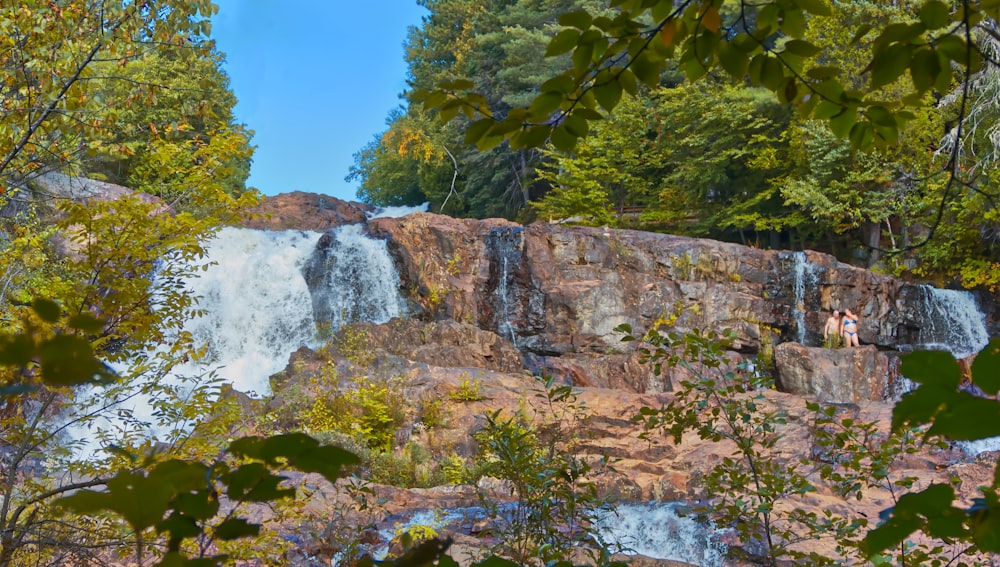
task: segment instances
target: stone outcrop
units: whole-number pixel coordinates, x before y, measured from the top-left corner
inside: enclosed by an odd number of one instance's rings
[[[859,315],[861,343],[889,350],[949,341],[942,328],[952,308],[935,304],[937,290],[857,268],[820,253],[759,250],[734,244],[660,234],[536,223],[526,227],[496,219],[480,221],[422,213],[400,218],[373,219],[368,224],[371,235],[387,239],[401,272],[402,286],[414,301],[417,316],[426,319],[455,319],[495,332],[511,341],[519,350],[532,355],[538,368],[564,368],[578,385],[614,386],[628,385],[636,391],[657,391],[646,375],[634,369],[632,345],[622,344],[618,325],[629,324],[637,335],[654,326],[679,332],[695,329],[736,330],[736,350],[754,355],[786,341],[818,346],[824,321],[832,309],[852,306]],[[984,304],[988,317],[992,320],[992,306]]]
[[[371,206],[355,202],[347,202],[327,196],[303,192],[291,192],[268,198],[249,211],[249,217],[241,224],[247,228],[270,230],[296,230],[325,231],[341,225],[363,223],[367,218],[366,214],[374,210]]]
[[[781,391],[808,397],[827,403],[859,403],[867,401],[890,401],[897,398],[903,388],[904,379],[899,373],[899,358],[896,354],[880,352],[872,344],[854,348],[829,349],[803,346],[797,343],[782,343],[775,348],[776,386]]]
[[[695,501],[705,496],[701,479],[715,465],[733,456],[734,445],[686,434],[676,442],[663,434],[650,443],[633,419],[644,408],[659,408],[673,400],[672,385],[685,376],[683,369],[655,376],[633,342],[623,342],[618,325],[629,324],[636,336],[651,328],[682,332],[697,329],[734,329],[737,339],[729,364],[775,362],[778,390],[748,392],[761,412],[779,412],[786,417],[775,425],[782,436],[775,450],[780,467],[798,467],[818,490],[779,504],[822,515],[827,511],[874,519],[899,496],[877,487],[866,488],[863,502],[847,501],[820,478],[815,464],[835,462],[841,457],[816,441],[817,416],[805,407],[810,400],[836,405],[836,417],[877,423],[879,431],[888,431],[894,395],[902,385],[896,349],[942,340],[936,322],[947,315],[934,305],[936,290],[837,262],[832,256],[811,252],[767,251],[731,244],[659,234],[535,223],[526,227],[502,220],[455,219],[427,213],[367,221],[368,234],[386,240],[401,277],[400,288],[411,304],[408,315],[379,325],[363,324],[372,361],[363,367],[336,355],[336,348],[300,349],[275,383],[272,411],[322,394],[313,378],[325,372],[337,378],[325,387],[344,387],[357,377],[390,376],[402,387],[412,418],[397,434],[398,445],[444,448],[463,458],[476,453],[474,433],[483,427],[485,413],[503,409],[551,427],[552,409],[540,403],[541,375],[581,387],[578,398],[589,419],[568,418],[561,425],[572,433],[578,456],[594,463],[609,457],[618,473],[600,477],[598,489],[627,501]],[[926,449],[915,455],[902,455],[891,465],[893,478],[916,477],[915,489],[955,479],[963,504],[976,494],[976,487],[991,482],[993,462],[972,461],[956,449]],[[373,520],[373,529],[391,527],[389,517],[407,510],[469,505],[474,493],[469,488],[428,491],[379,489],[388,514]],[[861,348],[817,349],[829,310],[851,306],[860,316]],[[315,516],[329,521],[334,500],[323,499],[323,487],[312,487]],[[477,549],[490,535],[467,530],[455,536],[463,549]],[[422,421],[422,410],[433,403],[447,407],[433,427]],[[834,557],[839,553],[829,542],[810,542],[809,550]],[[473,382],[481,395],[466,398],[452,395]],[[482,488],[502,500],[502,486],[486,482]],[[317,547],[316,556],[326,558],[334,552]],[[336,531],[332,522],[312,533]],[[992,319],[993,307],[986,302],[981,305]]]

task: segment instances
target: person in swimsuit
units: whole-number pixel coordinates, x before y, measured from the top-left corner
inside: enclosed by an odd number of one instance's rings
[[[827,319],[824,329],[824,346],[827,348],[839,348],[841,344],[842,333],[841,328],[841,316],[839,310],[834,309],[831,316]]]
[[[844,340],[844,344],[849,347],[854,346],[860,346],[858,334],[858,319],[851,309],[844,309],[844,317],[841,323],[841,334]]]

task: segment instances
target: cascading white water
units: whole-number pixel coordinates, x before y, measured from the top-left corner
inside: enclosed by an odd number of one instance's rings
[[[929,286],[921,285],[921,301],[918,307],[920,327],[915,348],[931,350],[947,350],[957,358],[964,358],[980,352],[989,342],[989,336],[985,324],[985,316],[980,310],[971,292],[936,288]]]
[[[674,502],[651,502],[647,503],[623,503],[616,506],[614,511],[599,511],[592,522],[603,542],[612,552],[621,552],[627,555],[641,555],[655,559],[672,560],[702,567],[722,567],[727,550],[726,546],[717,540],[718,529],[677,512],[683,507]],[[402,514],[380,530],[381,545],[372,551],[376,559],[382,559],[388,549],[388,544],[397,534],[416,526],[430,527],[437,531],[445,529],[462,531],[488,517],[487,511],[480,507],[460,507],[416,511]],[[507,514],[514,504],[506,503],[499,506],[500,514]]]
[[[320,279],[322,284],[313,290],[312,300],[317,312],[326,314],[330,320],[319,323],[331,325],[334,330],[350,322],[360,321],[382,323],[403,313],[405,305],[398,292],[399,278],[384,241],[372,239],[364,236],[361,225],[346,225],[332,232],[334,245],[322,252],[326,255],[323,264],[327,269]]]
[[[187,289],[199,299],[198,304],[205,314],[187,322],[184,329],[191,333],[196,344],[208,343],[209,356],[204,365],[217,368],[218,375],[237,390],[264,395],[269,393],[268,377],[285,367],[290,353],[300,346],[310,344],[315,340],[316,329],[310,292],[301,271],[314,252],[320,233],[292,231],[272,232],[225,227],[207,247],[209,261],[213,263],[201,276],[187,282]]]
[[[202,315],[187,321],[182,332],[190,333],[195,345],[208,345],[205,358],[174,366],[172,373],[157,380],[159,385],[177,388],[180,397],[209,372],[236,390],[258,396],[270,395],[269,377],[287,365],[289,355],[302,345],[314,346],[317,341],[317,323],[328,325],[333,330],[352,321],[383,323],[403,313],[404,303],[398,292],[399,280],[385,242],[364,237],[360,225],[349,225],[332,230],[330,244],[324,251],[331,269],[322,279],[323,286],[311,290],[303,273],[306,266],[315,261],[321,233],[297,231],[264,231],[224,227],[206,246],[207,269],[185,283],[186,289],[197,298]],[[123,411],[141,422],[155,424],[154,409],[146,393],[125,393],[126,400],[117,403],[95,427],[111,430],[122,428],[112,414]],[[81,413],[99,403],[107,395],[96,389],[78,392]],[[319,300],[333,317],[329,320],[316,322],[314,304]],[[70,431],[75,440],[91,439],[92,431]],[[96,449],[85,445],[79,453],[85,455]],[[132,374],[127,365],[117,369],[124,375]],[[154,425],[150,434],[158,437],[160,430]],[[70,414],[65,417],[70,421],[77,416]]]
[[[794,308],[793,318],[796,324],[797,342],[804,345],[806,340],[805,305],[805,294],[808,286],[814,284],[816,279],[815,268],[808,260],[805,253],[800,251],[793,254],[793,281],[792,281]]]
[[[697,522],[692,517],[678,514],[679,506],[674,503],[648,503],[620,504],[615,511],[604,514],[594,521],[605,543],[622,547],[627,553],[642,555],[656,559],[674,560],[704,567],[715,567],[723,565],[727,547],[714,539],[715,530],[710,526]]]

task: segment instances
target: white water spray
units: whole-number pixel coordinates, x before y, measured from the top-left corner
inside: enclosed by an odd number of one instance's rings
[[[792,280],[794,308],[793,317],[796,324],[797,342],[804,345],[806,340],[805,307],[805,295],[807,287],[814,284],[816,279],[815,268],[808,260],[805,253],[800,251],[793,254],[793,282]]]
[[[989,336],[985,324],[985,316],[980,310],[973,295],[966,291],[942,289],[921,285],[921,301],[918,307],[921,326],[914,347],[920,349],[949,351],[957,358],[964,358],[980,352],[989,342]]]
[[[301,346],[317,346],[317,322],[335,330],[347,322],[361,321],[383,323],[402,314],[404,305],[398,291],[399,279],[384,242],[364,237],[358,224],[332,230],[330,246],[323,250],[331,270],[321,274],[321,286],[310,288],[303,271],[320,253],[316,247],[323,233],[296,231],[264,231],[224,227],[206,246],[208,268],[184,284],[188,292],[199,298],[197,306],[204,314],[187,321],[182,332],[189,333],[195,345],[208,345],[204,359],[182,363],[157,382],[160,387],[173,388],[181,399],[212,370],[223,385],[258,397],[270,394],[269,377],[287,366],[289,355]],[[113,416],[116,412],[153,425],[148,434],[159,437],[163,432],[156,424],[153,405],[145,393],[132,393],[130,398],[101,413],[112,416],[97,422],[95,426],[107,430],[125,429]],[[91,400],[80,407],[99,405],[106,394],[97,389],[79,392],[79,398]],[[318,301],[333,318],[317,321],[314,307]],[[70,434],[75,440],[90,439],[94,433],[78,429]],[[117,369],[125,376],[133,373],[125,367]],[[82,448],[82,454],[93,453],[93,446]]]
[[[628,554],[636,554],[658,559],[678,561],[704,567],[717,567],[723,565],[727,547],[714,539],[715,529],[711,526],[700,523],[691,517],[679,514],[680,506],[675,503],[650,503],[620,504],[614,513],[609,512],[596,519],[595,524],[606,543],[623,547]]]

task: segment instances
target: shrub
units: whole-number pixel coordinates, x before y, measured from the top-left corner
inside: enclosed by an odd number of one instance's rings
[[[482,384],[480,380],[474,379],[465,372],[457,388],[449,392],[449,398],[457,402],[481,401],[485,397],[482,390]]]

